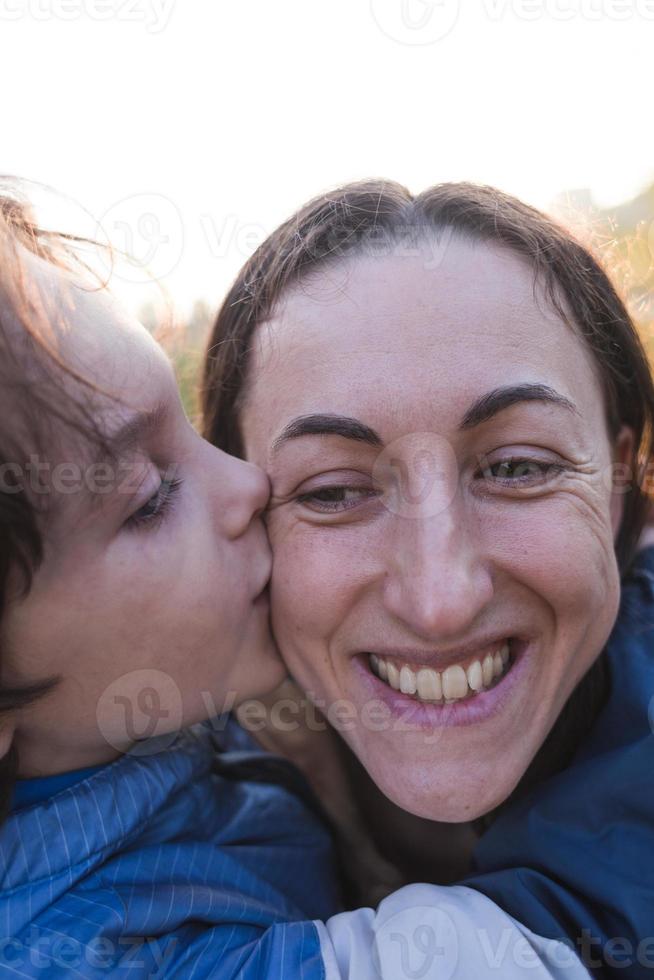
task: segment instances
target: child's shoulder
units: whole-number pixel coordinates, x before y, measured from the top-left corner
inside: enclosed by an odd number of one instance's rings
[[[194,730],[181,733],[175,743],[150,755],[126,756],[47,802],[13,814],[0,833],[0,853],[4,861],[1,874],[0,919],[8,924],[8,935],[20,936],[34,929],[48,928],[62,916],[77,917],[74,934],[82,942],[105,940],[120,942],[121,936],[161,936],[199,921],[241,945],[256,932],[287,922],[329,917],[340,908],[330,835],[297,795],[274,779],[250,778],[242,763],[258,758],[255,753],[217,752],[211,732]],[[232,937],[235,920],[242,924],[243,936]],[[86,903],[86,920],[79,919],[81,903]]]

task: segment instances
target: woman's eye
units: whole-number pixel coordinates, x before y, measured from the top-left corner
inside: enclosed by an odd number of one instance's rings
[[[324,512],[336,512],[348,510],[371,497],[376,496],[376,491],[369,488],[341,486],[321,488],[311,492],[300,494],[297,499],[301,503],[306,504],[314,509]]]
[[[482,471],[485,479],[506,486],[535,486],[544,484],[564,468],[560,465],[555,463],[521,458],[509,458],[490,464],[486,463]]]
[[[171,508],[182,484],[180,479],[162,479],[159,488],[146,503],[130,516],[126,523],[128,528],[151,528],[158,525]]]

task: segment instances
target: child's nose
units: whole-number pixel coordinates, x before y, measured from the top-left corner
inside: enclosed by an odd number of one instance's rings
[[[224,532],[229,539],[237,538],[246,532],[253,520],[260,516],[267,506],[270,494],[270,484],[267,476],[259,467],[236,458],[222,454],[227,471],[224,485],[227,490],[222,521]]]

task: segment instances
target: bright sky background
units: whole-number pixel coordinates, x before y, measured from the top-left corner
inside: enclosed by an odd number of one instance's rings
[[[545,208],[562,191],[588,187],[599,204],[612,205],[635,195],[654,177],[654,132],[651,103],[654,38],[654,0],[460,0],[354,0],[0,0],[2,110],[0,170],[51,184],[99,217],[116,244],[151,262],[153,270],[182,305],[200,296],[217,302],[240,265],[263,236],[308,197],[339,182],[367,176],[387,176],[418,190],[444,179],[471,179],[495,184]],[[141,286],[129,292],[136,302]]]

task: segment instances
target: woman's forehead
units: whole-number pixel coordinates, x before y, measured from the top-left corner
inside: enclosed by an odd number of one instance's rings
[[[436,269],[426,266],[430,253],[357,260],[327,270],[324,283],[317,274],[287,296],[274,317],[259,328],[253,352],[244,424],[247,431],[254,415],[264,419],[325,410],[353,414],[358,405],[371,410],[402,410],[404,415],[433,414],[434,408],[460,414],[473,396],[501,385],[531,383],[550,385],[566,397],[593,403],[602,400],[590,352],[571,326],[563,321],[534,282],[534,272],[522,259],[505,250],[452,240]]]

